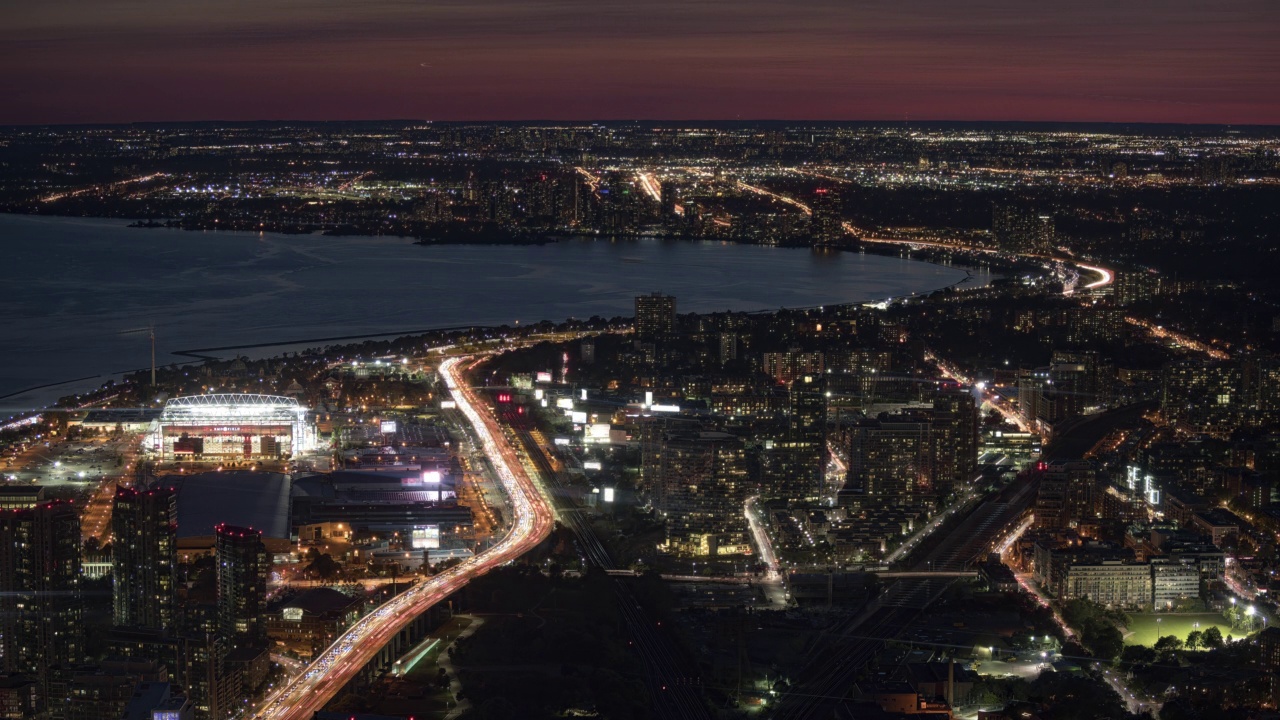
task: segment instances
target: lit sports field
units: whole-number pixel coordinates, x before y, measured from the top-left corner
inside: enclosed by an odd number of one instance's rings
[[[1132,633],[1124,638],[1125,645],[1137,645],[1152,646],[1160,636],[1174,635],[1185,641],[1188,634],[1196,629],[1203,631],[1213,626],[1217,626],[1224,639],[1229,635],[1240,636],[1242,632],[1232,630],[1226,619],[1219,613],[1198,613],[1182,614],[1162,613],[1158,614],[1142,613],[1130,613],[1131,621],[1128,628]]]

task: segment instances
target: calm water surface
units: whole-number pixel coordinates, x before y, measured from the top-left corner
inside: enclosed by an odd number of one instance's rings
[[[0,313],[5,331],[0,376],[0,418],[19,408],[40,406],[70,392],[95,387],[111,375],[149,365],[146,327],[156,325],[158,363],[179,362],[176,350],[477,324],[495,324],[632,314],[634,295],[657,290],[677,296],[679,311],[752,310],[863,301],[932,290],[963,280],[965,270],[908,260],[850,253],[819,255],[807,250],[652,240],[569,240],[542,246],[418,246],[399,238],[297,236],[127,228],[123,221],[0,215]],[[65,383],[53,388],[27,390],[47,383]]]

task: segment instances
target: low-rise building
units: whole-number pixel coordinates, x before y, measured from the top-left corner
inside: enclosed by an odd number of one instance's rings
[[[268,636],[278,651],[293,654],[308,660],[321,652],[342,632],[361,616],[363,601],[329,588],[315,588],[301,593],[277,607],[268,617],[267,626]]]
[[[1171,608],[1189,600],[1199,599],[1201,574],[1196,563],[1153,560],[1150,565],[1152,577],[1152,607],[1157,608]]]
[[[1087,598],[1106,605],[1137,606],[1150,604],[1152,597],[1152,580],[1151,567],[1147,564],[1127,563],[1121,560],[1099,560],[1072,564],[1067,571],[1062,595],[1062,599]]]

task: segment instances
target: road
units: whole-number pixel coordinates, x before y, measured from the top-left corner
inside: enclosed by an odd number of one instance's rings
[[[766,567],[766,579],[771,582],[776,582],[781,580],[778,561],[774,552],[771,541],[763,525],[757,505],[760,499],[758,495],[748,498],[745,504],[744,512],[762,564]]]
[[[1158,710],[1159,704],[1157,700],[1146,698],[1135,694],[1125,682],[1122,673],[1118,670],[1109,668],[1102,671],[1103,679],[1121,698],[1130,713],[1139,714],[1148,710]],[[1032,596],[1041,606],[1050,610],[1054,620],[1066,638],[1080,642],[1074,632],[1066,623],[1051,601],[1038,586],[1031,575],[1023,573],[1015,573],[1019,585],[1024,592]]]
[[[497,566],[510,562],[534,547],[551,533],[554,514],[549,502],[530,476],[493,417],[462,379],[462,359],[450,358],[441,363],[440,372],[461,413],[466,417],[509,496],[514,518],[511,528],[502,540],[486,551],[416,585],[360,620],[338,639],[301,674],[264,699],[253,717],[277,720],[308,720],[325,705],[374,658],[381,648],[415,618],[465,585],[474,578]]]
[[[777,557],[765,525],[765,519],[758,506],[759,495],[750,497],[745,503],[744,511],[752,537],[760,559],[766,570],[762,585],[762,589],[772,605],[785,608],[787,602],[787,592],[783,583],[783,577]]]
[[[964,251],[977,253],[1000,254],[998,249],[980,246],[909,239],[871,237],[865,230],[847,222],[842,222],[842,229],[854,236],[861,242],[905,245],[923,247],[932,247],[955,251]],[[1081,262],[1073,257],[1062,255],[1020,254],[1019,257],[1031,260],[1040,260],[1072,266],[1076,269],[1077,274],[1082,271],[1096,275],[1096,279],[1083,285],[1084,290],[1095,290],[1111,284],[1114,280],[1114,274],[1110,269]],[[773,199],[790,205],[798,209],[806,215],[812,216],[812,208],[807,204],[794,198],[739,180],[735,183],[738,189]],[[1076,287],[1072,284],[1064,287],[1064,294],[1071,295]]]
[[[94,437],[72,440],[54,437],[46,442],[35,441],[22,450],[3,458],[3,468],[0,472],[0,480],[20,485],[38,484],[64,497],[69,485],[74,490],[76,502],[82,505],[82,539],[86,541],[92,538],[104,545],[111,541],[111,508],[117,484],[128,486],[133,484],[142,434],[130,433],[119,437]]]
[[[1219,360],[1229,359],[1230,355],[1222,350],[1146,319],[1126,315],[1125,319],[1127,323],[1144,329],[1153,338],[1164,341],[1172,346],[1188,349],[1205,355],[1212,359]]]
[[[651,172],[638,172],[637,176],[639,184],[644,193],[656,201],[661,202],[661,184]]]

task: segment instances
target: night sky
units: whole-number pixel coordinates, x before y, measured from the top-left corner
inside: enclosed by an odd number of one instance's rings
[[[713,119],[1022,120],[1280,123],[1280,0],[733,0],[0,0],[0,123],[284,119]]]

